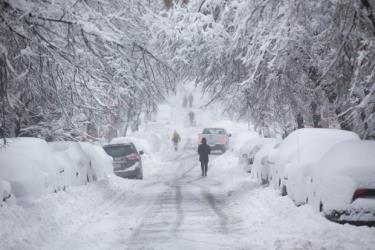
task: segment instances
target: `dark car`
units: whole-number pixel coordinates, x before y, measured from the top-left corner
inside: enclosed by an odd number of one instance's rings
[[[125,178],[130,178],[143,179],[143,175],[142,162],[140,155],[142,155],[144,151],[138,151],[133,143],[129,142],[130,143],[124,143],[108,144],[103,147],[106,153],[112,157],[113,161],[114,173],[118,176]]]

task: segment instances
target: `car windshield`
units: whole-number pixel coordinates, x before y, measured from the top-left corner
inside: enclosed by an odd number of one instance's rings
[[[104,149],[107,154],[113,157],[119,157],[128,155],[136,152],[134,147],[132,145],[128,144],[129,145],[110,145],[104,146]]]
[[[207,128],[203,129],[203,134],[226,134],[225,130],[220,128]]]

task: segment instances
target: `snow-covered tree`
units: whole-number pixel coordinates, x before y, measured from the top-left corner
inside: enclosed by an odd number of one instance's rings
[[[1,132],[3,136],[14,136],[29,135],[47,137],[91,137],[86,133],[88,125],[100,129],[110,125],[124,135],[130,123],[138,119],[140,112],[154,110],[155,105],[163,99],[167,91],[173,91],[175,75],[167,63],[159,59],[154,53],[148,43],[150,31],[145,23],[145,17],[155,5],[149,1],[75,1],[71,0],[63,1],[14,0],[10,1],[4,0],[0,2],[1,21],[0,28],[1,108]]]
[[[364,138],[374,138],[374,46],[374,3],[366,0],[318,1],[276,0],[267,1],[257,0],[252,1],[238,0],[194,0],[185,8],[174,7],[164,17],[170,24],[155,29],[156,37],[163,37],[162,42],[158,39],[154,39],[156,46],[166,48],[173,56],[172,62],[181,77],[191,78],[212,94],[212,101],[223,101],[228,111],[237,113],[239,117],[250,118],[257,127],[267,126],[284,131],[303,126],[325,127],[340,126],[345,129],[356,131]]]

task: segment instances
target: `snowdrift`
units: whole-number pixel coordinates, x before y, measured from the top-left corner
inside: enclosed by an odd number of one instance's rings
[[[101,147],[88,143],[66,142],[56,142],[48,143],[42,139],[34,138],[13,138],[7,140],[7,145],[1,145],[0,158],[0,202],[9,202],[10,197],[15,198],[20,201],[32,200],[44,194],[55,192],[62,190],[69,186],[75,186],[85,184],[88,182],[103,178],[112,171],[112,162],[111,158],[107,156]]]

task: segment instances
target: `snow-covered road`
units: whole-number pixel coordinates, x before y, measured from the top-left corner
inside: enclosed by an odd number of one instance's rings
[[[250,179],[239,169],[229,165],[234,158],[233,154],[212,157],[208,177],[204,178],[200,177],[200,169],[193,151],[185,150],[173,156],[171,161],[155,165],[154,172],[142,181],[130,181],[112,177],[103,187],[112,190],[114,194],[101,201],[96,208],[89,211],[82,217],[77,217],[73,225],[65,224],[63,230],[49,238],[44,244],[38,246],[43,249],[374,249],[375,241],[375,229],[371,228],[336,224],[328,221],[312,211],[310,207],[295,207],[288,198],[278,196],[273,189],[261,187]]]
[[[195,155],[188,151],[184,154],[178,155],[174,160],[166,164],[156,173],[143,181],[134,182],[131,191],[127,190],[107,199],[99,208],[94,210],[91,215],[78,226],[68,229],[63,236],[58,235],[42,248],[49,249],[109,249],[113,248],[140,249],[172,249],[177,247],[181,249],[234,249],[245,232],[239,233],[243,228],[240,217],[227,210],[228,192],[217,188],[223,184],[219,181],[200,177],[200,171]],[[123,180],[115,177],[111,180],[119,187]]]
[[[336,224],[325,219],[309,206],[296,207],[288,197],[281,197],[272,188],[259,186],[238,164],[238,145],[248,139],[251,134],[244,125],[219,120],[215,125],[225,127],[233,134],[231,149],[222,155],[210,156],[208,176],[202,178],[196,150],[195,140],[201,126],[205,126],[214,119],[214,113],[195,108],[199,129],[184,126],[187,111],[177,107],[180,99],[176,98],[174,105],[160,107],[161,112],[171,128],[177,128],[182,136],[182,148],[174,153],[167,137],[156,154],[145,154],[143,164],[144,180],[130,180],[117,177],[113,175],[103,180],[91,183],[85,186],[69,187],[66,191],[45,195],[22,206],[17,205],[1,207],[0,212],[0,249],[127,249],[132,250],[145,249],[232,249],[325,249],[352,250],[375,249],[375,228]]]

